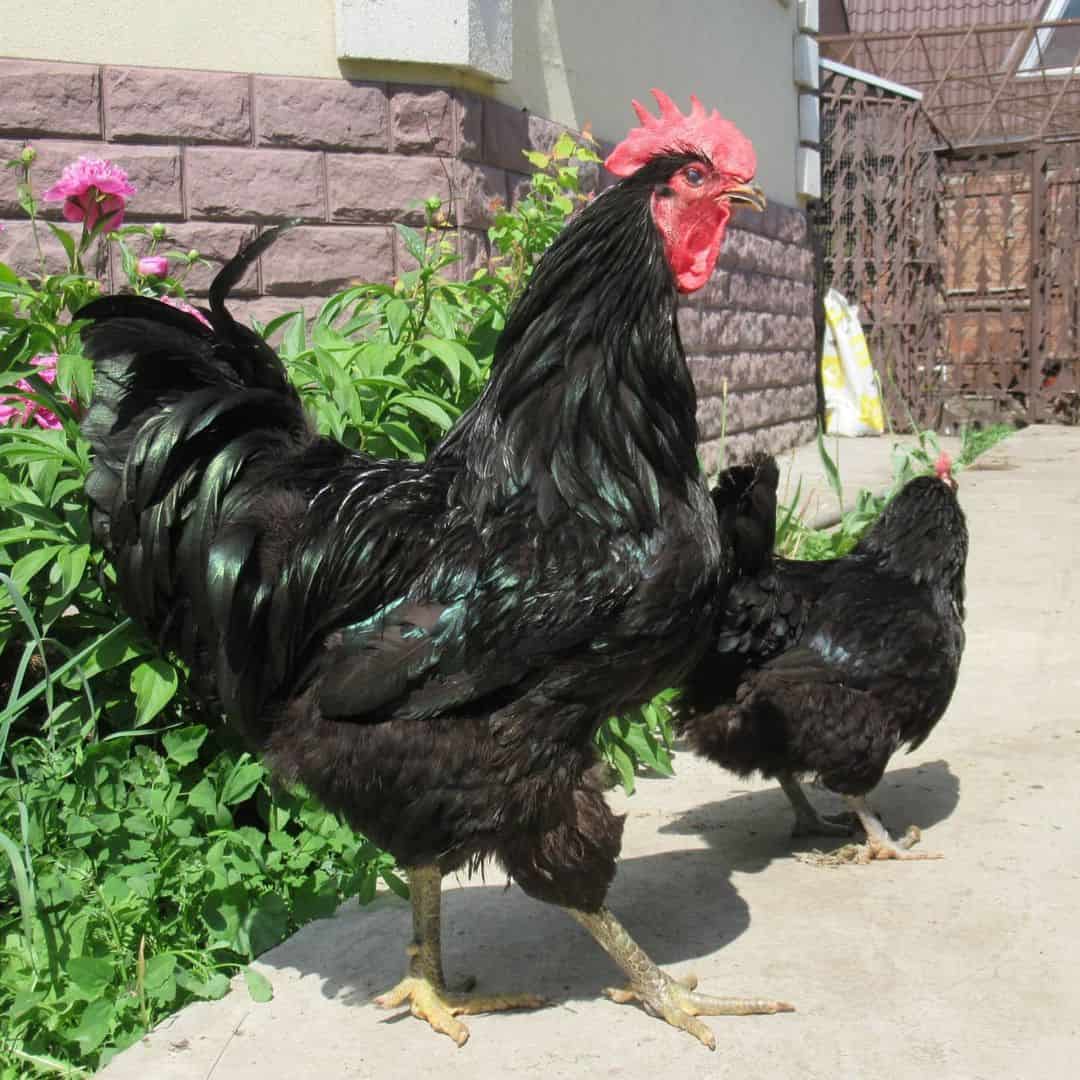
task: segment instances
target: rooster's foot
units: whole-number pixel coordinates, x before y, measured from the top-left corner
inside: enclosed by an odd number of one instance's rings
[[[471,996],[451,992],[422,977],[408,976],[390,990],[374,999],[377,1006],[388,1009],[393,1009],[408,1003],[412,1015],[427,1021],[435,1031],[447,1035],[460,1047],[466,1043],[470,1034],[467,1026],[455,1018],[459,1015],[470,1015],[516,1009],[538,1008],[546,1004],[544,999],[533,994]]]
[[[646,980],[645,984],[631,985],[625,988],[606,988],[604,994],[617,1003],[639,1002],[647,1012],[664,1020],[673,1026],[692,1034],[711,1050],[717,1048],[714,1033],[697,1018],[704,1015],[752,1015],[794,1011],[794,1006],[782,1001],[718,997],[696,992],[697,978],[692,975],[677,980],[657,969],[658,979],[654,976]]]
[[[680,982],[666,974],[653,962],[607,908],[601,907],[595,912],[568,909],[573,918],[588,930],[628,977],[630,985],[624,989],[607,989],[606,996],[619,1003],[638,1001],[650,1013],[693,1035],[708,1048],[715,1049],[716,1041],[710,1029],[696,1017],[703,1015],[750,1015],[794,1011],[794,1007],[784,1002],[756,999],[718,998],[696,992],[696,979],[692,976]]]

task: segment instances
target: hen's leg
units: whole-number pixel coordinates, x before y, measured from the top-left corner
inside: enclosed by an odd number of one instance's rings
[[[524,1008],[536,1008],[545,1004],[544,999],[532,994],[478,996],[450,992],[446,989],[441,957],[441,874],[436,865],[411,868],[409,875],[413,922],[413,939],[407,949],[408,967],[406,977],[391,990],[375,998],[376,1005],[390,1009],[408,1003],[413,1015],[426,1020],[434,1030],[447,1035],[461,1047],[469,1039],[469,1030],[456,1016]]]
[[[663,972],[648,956],[607,908],[602,906],[595,914],[568,908],[573,918],[586,928],[629,978],[629,985],[624,989],[608,989],[604,993],[619,1004],[638,1000],[650,1013],[695,1036],[710,1049],[716,1048],[713,1032],[697,1018],[702,1015],[749,1015],[794,1011],[794,1006],[780,1001],[715,997],[695,992],[696,979],[692,976],[682,983]]]
[[[821,815],[809,800],[798,781],[791,772],[786,771],[777,774],[777,778],[795,813],[796,821],[792,831],[792,837],[799,837],[805,835],[826,835],[849,836],[855,828],[856,818],[851,814],[829,816]]]
[[[942,858],[942,854],[929,852],[915,852],[910,850],[921,838],[921,831],[913,824],[901,840],[894,841],[879,819],[871,809],[863,796],[849,796],[845,798],[859,819],[866,834],[867,840],[859,856],[855,861],[862,862],[891,859],[906,860],[925,860]]]

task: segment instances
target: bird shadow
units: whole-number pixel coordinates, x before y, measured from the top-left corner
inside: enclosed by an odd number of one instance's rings
[[[812,836],[791,837],[794,816],[787,798],[778,785],[762,790],[749,790],[681,812],[658,831],[667,834],[699,836],[722,853],[723,860],[732,871],[755,873],[765,869],[774,859],[790,858],[794,852],[835,848],[846,842],[842,837]],[[902,835],[910,824],[926,830],[950,816],[959,802],[960,781],[943,759],[887,772],[868,799],[894,837]],[[838,795],[812,784],[804,784],[804,789],[814,806],[824,814],[843,813],[847,806]]]
[[[562,909],[528,898],[516,885],[457,885],[452,876],[443,881],[443,956],[447,979],[452,988],[465,975],[475,976],[479,993],[530,991],[556,1002],[595,999],[604,987],[622,980],[615,966]],[[620,860],[617,877],[606,901],[635,939],[660,966],[675,965],[712,954],[738,937],[750,926],[749,908],[729,880],[727,868],[711,849],[666,852]],[[366,1003],[398,982],[404,973],[412,920],[408,903],[386,894],[366,907],[345,904],[333,918],[312,923],[260,958],[260,963],[319,977],[323,995],[351,1005]],[[521,976],[508,976],[508,967]]]

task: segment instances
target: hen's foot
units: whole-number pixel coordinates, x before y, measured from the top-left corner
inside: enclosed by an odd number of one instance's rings
[[[791,836],[821,835],[850,836],[855,830],[858,820],[855,814],[847,813],[836,815],[822,815],[807,798],[798,781],[792,773],[782,772],[777,778],[794,811],[796,819]]]
[[[794,1007],[784,1002],[758,999],[718,998],[696,992],[696,979],[692,976],[683,981],[676,980],[659,969],[606,907],[594,912],[567,909],[573,918],[586,928],[629,978],[629,986],[624,989],[607,989],[606,996],[619,1003],[640,1002],[648,1012],[693,1035],[711,1050],[716,1048],[715,1035],[697,1017],[701,1015],[750,1015],[794,1011]]]
[[[808,864],[822,866],[835,866],[845,864],[865,864],[880,860],[934,860],[944,857],[938,853],[910,850],[921,840],[921,833],[917,826],[911,825],[902,839],[895,842],[862,796],[847,796],[847,800],[857,816],[866,834],[866,843],[859,845],[847,845],[830,854],[819,851],[797,854],[796,858]]]
[[[716,1041],[713,1032],[696,1017],[704,1015],[755,1015],[794,1011],[794,1006],[782,1001],[720,997],[697,993],[697,977],[692,975],[677,980],[657,968],[656,976],[648,980],[648,985],[631,985],[625,988],[607,988],[603,993],[613,1001],[620,1004],[638,1002],[651,1014],[663,1019],[670,1024],[693,1035],[710,1049],[716,1050]]]
[[[460,1047],[466,1043],[470,1034],[467,1026],[455,1018],[460,1015],[471,1015],[516,1009],[538,1008],[546,1004],[544,999],[533,994],[471,996],[451,992],[422,977],[409,975],[389,991],[375,998],[375,1004],[386,1009],[395,1009],[408,1002],[412,1015],[427,1021],[435,1031],[447,1035]]]
[[[791,837],[796,838],[809,835],[848,836],[854,833],[858,825],[858,820],[854,814],[844,813],[833,815],[825,815],[815,812],[811,815],[796,813],[796,821],[792,829]]]

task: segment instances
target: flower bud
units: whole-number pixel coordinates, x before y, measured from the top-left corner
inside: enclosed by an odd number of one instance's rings
[[[163,277],[167,276],[169,268],[168,258],[161,256],[147,256],[138,260],[137,267],[137,271],[139,275],[147,277]]]
[[[150,229],[150,233],[153,239],[158,240],[162,240],[166,234],[166,227],[160,223],[154,223]]]
[[[21,162],[26,165],[30,165],[37,157],[37,152],[32,146],[26,145],[21,152],[20,157]]]

